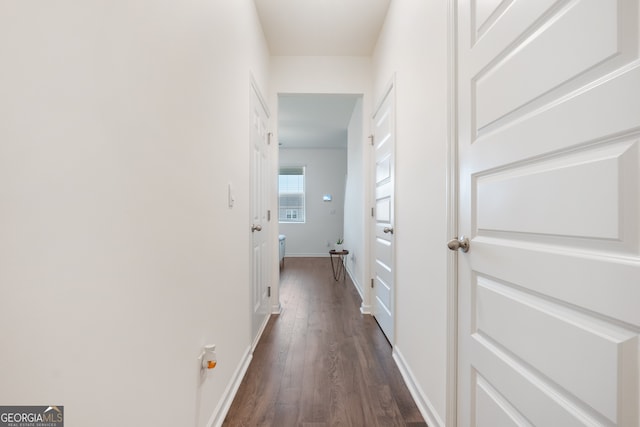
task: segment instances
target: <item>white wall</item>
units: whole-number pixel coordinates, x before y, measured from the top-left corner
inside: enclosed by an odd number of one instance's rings
[[[2,346],[0,401],[4,404],[64,404],[68,426],[112,426],[115,419],[99,414],[112,413],[120,426],[179,426],[206,425],[250,345],[249,300],[249,70],[266,90],[269,58],[252,1],[214,2],[195,1],[81,2],[62,0],[54,2],[0,2],[0,207],[0,334]],[[196,358],[204,343],[217,343],[219,365],[200,386]],[[234,182],[237,206],[227,208],[226,182]]]
[[[286,235],[286,256],[297,257],[303,256],[307,257],[328,256],[328,251],[332,249],[338,238],[343,237],[345,181],[347,170],[347,149],[279,149],[280,166],[305,166],[305,213],[306,221],[302,223],[279,223],[280,233]],[[332,202],[324,202],[322,197],[326,194],[332,195]]]
[[[447,1],[402,0],[392,2],[373,57],[375,100],[379,99],[394,73],[396,82],[396,214],[395,232],[396,338],[394,352],[399,363],[412,377],[420,397],[419,402],[430,426],[444,425],[446,411],[447,327],[447,212],[446,180],[447,173]]]
[[[358,94],[362,94],[363,123],[360,143],[366,146],[367,140],[365,136],[369,135],[372,99],[371,95],[372,75],[371,57],[326,57],[303,56],[273,56],[270,62],[270,106],[272,113],[272,123],[277,123],[277,99],[279,93]],[[347,243],[350,253],[355,255],[357,260],[364,260],[365,249],[368,245],[367,234],[356,234],[351,237]],[[358,159],[349,148],[349,169],[355,164],[360,163],[364,172],[365,157]],[[366,214],[367,206],[360,206],[360,225],[368,220]],[[350,215],[344,224],[345,229],[360,230],[357,225],[348,223],[355,215]],[[368,306],[369,288],[364,286],[363,305]],[[278,283],[278,269],[273,270],[275,275],[272,279],[272,283]],[[276,302],[279,298],[276,291],[271,295]],[[357,282],[362,283],[365,278],[353,278]],[[351,205],[350,209],[359,210],[355,205]],[[277,141],[277,130],[273,132]],[[278,244],[274,239],[274,248]],[[349,141],[350,145],[357,142]]]
[[[347,135],[348,142],[347,153],[347,178],[345,194],[344,221],[344,231],[345,247],[349,249],[350,253],[346,260],[346,267],[360,294],[364,295],[363,287],[366,282],[367,257],[362,250],[367,230],[367,221],[363,220],[363,209],[366,217],[367,197],[367,180],[365,163],[368,158],[363,135],[363,114],[362,97],[356,101],[349,125]],[[351,242],[356,242],[355,246],[358,250],[351,251]]]

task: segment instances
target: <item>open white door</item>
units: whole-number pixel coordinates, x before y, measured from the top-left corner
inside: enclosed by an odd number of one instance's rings
[[[470,238],[469,252],[458,251],[458,426],[639,426],[640,235],[640,72],[637,0],[493,1],[458,1],[458,68],[459,233]]]
[[[267,202],[269,198],[269,155],[267,126],[268,116],[267,109],[257,88],[252,82],[250,104],[251,112],[250,135],[251,163],[251,222],[252,244],[252,290],[251,294],[252,320],[252,338],[254,346],[268,319],[270,311],[268,290],[269,270],[269,246],[268,242],[269,230],[268,231],[269,221],[267,209]]]
[[[374,192],[375,208],[373,245],[374,303],[374,316],[389,341],[393,346],[394,338],[394,255],[393,249],[394,243],[394,122],[394,86],[390,85],[373,117],[374,133],[373,139],[374,157]]]

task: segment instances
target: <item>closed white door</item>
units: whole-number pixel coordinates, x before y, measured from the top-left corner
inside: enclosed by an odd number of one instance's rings
[[[373,118],[374,130],[373,144],[374,152],[374,191],[375,207],[373,239],[374,269],[374,316],[390,343],[394,343],[394,248],[394,183],[394,87],[390,86]]]
[[[269,297],[268,293],[269,265],[268,238],[269,234],[267,212],[269,169],[269,160],[267,121],[268,117],[267,110],[256,87],[252,85],[250,106],[251,110],[250,137],[251,159],[251,209],[252,261],[252,290],[251,294],[252,314],[252,338],[255,343],[268,319],[269,313]]]
[[[459,204],[459,233],[471,238],[469,252],[458,251],[458,426],[639,426],[640,238],[640,112],[639,9],[637,0],[457,1]]]

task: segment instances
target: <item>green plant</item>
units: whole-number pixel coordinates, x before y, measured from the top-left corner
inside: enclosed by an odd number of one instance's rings
[[[337,242],[335,243],[339,245],[343,244],[343,238],[338,238]]]

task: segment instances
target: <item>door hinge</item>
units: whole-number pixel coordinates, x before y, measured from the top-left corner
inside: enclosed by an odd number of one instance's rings
[[[371,217],[375,217],[375,214],[374,207],[371,207]]]
[[[374,135],[372,134],[368,137],[370,140],[370,145],[373,146],[374,144]]]
[[[374,288],[374,280],[375,279],[371,278],[371,288]]]
[[[267,210],[267,221],[270,221],[271,219],[271,211],[269,210]]]
[[[270,145],[271,143],[271,138],[273,134],[272,132],[268,132],[267,135],[267,144]]]
[[[267,288],[267,292],[269,298],[271,295],[271,287],[269,286]]]

